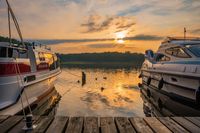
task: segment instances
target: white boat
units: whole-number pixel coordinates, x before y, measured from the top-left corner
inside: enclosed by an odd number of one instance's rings
[[[54,87],[54,81],[56,80],[56,76],[61,72],[58,59],[55,53],[45,47],[38,46],[32,45],[25,45],[20,31],[19,26],[12,10],[7,0],[6,0],[8,7],[9,14],[9,18],[13,17],[12,18],[14,22],[18,32],[21,40],[21,44],[13,44],[11,40],[8,42],[0,42],[0,115],[13,115],[19,112],[23,109],[36,102],[40,100],[47,95],[53,91]],[[10,36],[12,31],[9,30]]]
[[[147,50],[145,53],[145,60],[142,66],[141,73],[142,80],[142,84],[144,84],[151,88],[155,88],[158,92],[158,93],[162,93],[185,104],[188,103],[192,105],[199,106],[200,104],[200,38],[177,38],[169,37],[164,41],[162,42],[157,52],[155,53],[151,50]],[[160,97],[157,104],[161,104],[164,102]],[[150,98],[151,96],[151,92],[149,88],[147,93]]]
[[[8,43],[4,42],[0,42],[0,110],[1,108],[0,115],[3,112],[8,113],[8,109],[4,109],[10,106],[17,106],[14,104],[18,103],[21,110],[20,98],[24,96],[24,90],[27,94],[30,104],[36,101],[40,97],[45,94],[51,91],[54,86],[54,82],[57,75],[61,72],[58,59],[55,53],[52,52],[43,48],[37,47],[33,48],[32,46],[28,46],[27,49],[22,49],[19,47],[11,47]],[[27,106],[26,98],[24,97],[24,106]],[[5,52],[8,48],[8,54]]]

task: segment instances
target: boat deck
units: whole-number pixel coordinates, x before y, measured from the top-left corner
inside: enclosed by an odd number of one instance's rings
[[[187,132],[200,132],[200,117],[143,117],[145,118],[137,117],[128,117],[130,118],[124,117],[71,117],[55,116],[57,117],[49,116],[34,116],[34,120],[33,124],[36,125],[36,128],[30,132],[51,133],[64,133],[62,132],[71,133],[115,133],[119,132],[120,133],[124,133],[129,132],[127,133],[141,132],[152,133],[150,132],[163,133],[178,132],[182,133]],[[22,116],[0,116],[0,132],[2,133],[6,132],[13,133],[21,133],[26,132],[22,130],[25,124]]]

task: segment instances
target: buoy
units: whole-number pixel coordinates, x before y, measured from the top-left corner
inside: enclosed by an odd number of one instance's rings
[[[196,101],[197,105],[199,105],[200,107],[200,87],[199,87],[196,92]]]
[[[149,89],[147,89],[147,95],[150,99],[151,96],[151,93]]]
[[[161,99],[160,101],[160,97],[158,101],[158,106],[160,110],[164,107],[163,106]]]
[[[147,86],[149,86],[151,82],[151,77],[148,77],[147,82]]]
[[[101,92],[103,92],[105,88],[103,87],[101,87]]]
[[[142,85],[141,83],[140,83],[138,83],[138,87],[140,87],[141,89]]]
[[[138,77],[138,78],[142,78],[142,73],[140,73]]]
[[[159,81],[158,87],[159,91],[163,86],[164,82],[163,78]]]

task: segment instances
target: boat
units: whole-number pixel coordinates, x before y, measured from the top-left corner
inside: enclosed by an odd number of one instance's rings
[[[33,43],[24,43],[20,29],[11,7],[7,0],[6,1],[8,6],[9,30],[9,36],[10,42],[0,42],[0,115],[12,115],[16,114],[24,109],[29,107],[39,101],[54,91],[54,85],[56,78],[61,72],[59,60],[55,53],[45,46],[38,46]],[[20,43],[16,44],[12,42],[11,35],[10,25],[11,17],[14,22],[16,28],[18,32],[20,39]]]
[[[170,104],[169,99],[182,104],[199,110],[200,104],[200,38],[188,37],[167,37],[161,44],[157,52],[154,53],[152,50],[147,50],[145,53],[145,60],[142,66],[141,71],[140,77],[142,78],[142,82],[141,86],[143,93],[145,93],[148,99],[153,98],[157,106],[162,109],[168,101],[168,107]],[[179,106],[174,106],[175,108]]]

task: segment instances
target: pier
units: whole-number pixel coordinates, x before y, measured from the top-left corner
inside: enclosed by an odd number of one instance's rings
[[[152,133],[154,132],[159,133],[163,133],[178,132],[182,133],[189,132],[200,132],[200,117],[142,117],[87,117],[78,117],[50,116],[33,116],[33,124],[36,126],[34,130],[27,131],[29,132],[46,133],[64,133],[62,132],[69,133],[134,133],[141,132]],[[22,116],[0,116],[0,132],[3,133],[7,132],[12,133],[21,133],[26,132],[21,129],[25,126],[25,122]]]

